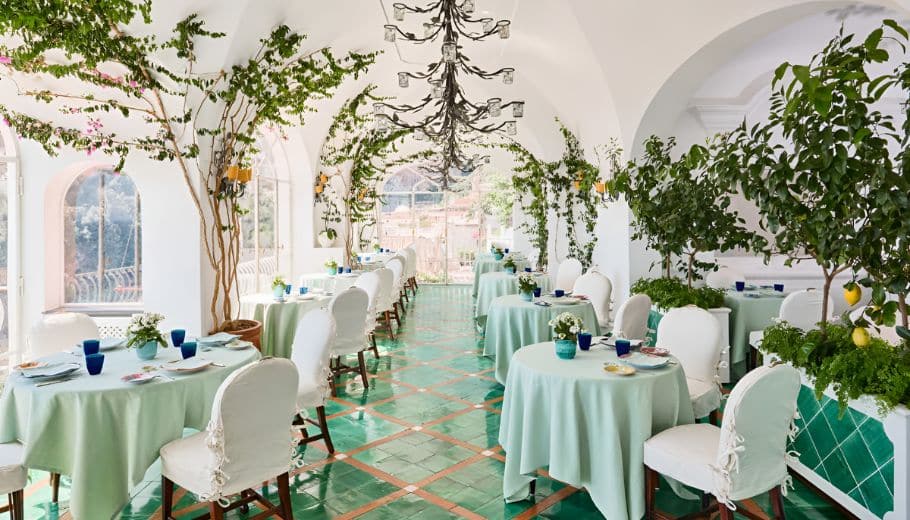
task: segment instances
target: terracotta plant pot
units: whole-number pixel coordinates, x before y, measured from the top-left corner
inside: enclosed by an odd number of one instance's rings
[[[262,323],[254,320],[240,319],[225,322],[220,331],[238,335],[240,340],[251,342],[257,349],[261,351],[260,339],[261,335]]]

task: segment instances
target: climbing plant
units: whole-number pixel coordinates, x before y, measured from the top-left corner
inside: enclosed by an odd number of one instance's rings
[[[174,163],[199,214],[204,255],[214,279],[210,310],[213,327],[224,328],[236,313],[231,301],[237,294],[237,266],[240,256],[240,218],[245,211],[239,199],[251,177],[250,166],[258,133],[265,127],[283,127],[302,124],[314,101],[329,96],[347,77],[358,75],[374,61],[375,54],[349,53],[339,58],[326,48],[311,50],[304,48],[304,36],[281,24],[261,39],[256,51],[225,69],[202,73],[197,54],[198,45],[220,39],[226,34],[209,30],[199,16],[193,13],[176,24],[168,37],[133,32],[135,28],[151,25],[151,1],[111,0],[75,3],[67,0],[10,0],[0,3],[0,31],[10,43],[0,46],[0,78],[13,84],[22,100],[36,102],[22,111],[0,106],[2,116],[23,138],[37,140],[51,156],[65,147],[88,153],[102,153],[117,160],[115,170],[120,171],[130,153],[137,152],[156,160]],[[57,114],[51,115],[39,105],[50,104]]]
[[[513,141],[500,145],[513,154],[514,161],[512,182],[521,208],[526,218],[519,226],[519,230],[528,235],[531,245],[537,252],[536,265],[542,269],[548,265],[548,244],[549,238],[548,221],[549,199],[549,175],[555,164],[542,161],[524,147],[518,142]]]

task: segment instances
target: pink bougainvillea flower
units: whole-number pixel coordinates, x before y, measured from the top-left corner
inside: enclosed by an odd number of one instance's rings
[[[8,56],[0,55],[0,64],[8,65],[12,64],[12,58]]]
[[[11,126],[11,122],[6,118],[4,116],[3,121],[3,123],[7,126]]]

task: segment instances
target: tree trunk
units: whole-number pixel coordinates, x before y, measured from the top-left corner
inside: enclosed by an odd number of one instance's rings
[[[820,329],[822,332],[823,336],[826,334],[828,311],[830,288],[837,271],[835,270],[829,274],[828,270],[823,268],[825,283],[824,281],[823,290],[822,313],[820,324]]]
[[[669,279],[672,278],[671,273],[671,256],[668,254],[664,256],[665,274],[665,278]]]
[[[694,274],[693,269],[694,259],[696,252],[693,252],[688,255],[687,277],[688,286],[691,290],[693,281]]]
[[[898,294],[898,305],[901,316],[901,325],[906,328],[910,327],[908,316],[907,298],[907,294]]]

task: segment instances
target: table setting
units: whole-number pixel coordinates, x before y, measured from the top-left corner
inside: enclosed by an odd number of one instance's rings
[[[734,286],[727,290],[724,299],[724,305],[731,309],[730,320],[730,341],[731,353],[730,357],[732,365],[745,362],[749,351],[749,335],[752,331],[763,330],[774,323],[775,318],[779,315],[780,307],[783,300],[788,294],[784,289],[784,285],[779,283],[771,285],[751,285],[738,280]]]
[[[514,271],[517,272],[523,271],[529,264],[527,260],[523,254],[519,252],[509,252],[509,248],[505,248],[498,253],[483,253],[476,256],[473,267],[474,273],[472,296],[476,297],[478,293],[480,277],[484,274],[491,272],[498,272],[507,270],[504,265],[509,258],[514,264]]]
[[[499,442],[506,453],[506,465],[503,478],[503,494],[508,502],[526,500],[537,469],[546,467],[552,478],[587,490],[598,509],[606,518],[640,518],[644,513],[643,442],[655,434],[677,425],[694,423],[694,417],[684,373],[678,362],[664,349],[648,346],[643,342],[581,332],[581,319],[561,315],[554,320],[554,340],[528,345],[515,352],[507,378],[500,425]]]
[[[255,320],[262,323],[262,330],[260,342],[262,354],[272,356],[290,358],[292,344],[298,321],[310,310],[324,308],[331,299],[333,292],[319,288],[313,289],[303,286],[296,293],[289,296],[285,300],[277,301],[269,294],[259,294],[247,295],[240,298],[240,318]]]
[[[128,501],[130,489],[141,481],[146,471],[158,457],[158,450],[168,442],[181,437],[185,428],[204,429],[208,421],[214,396],[223,380],[237,368],[259,359],[260,353],[252,344],[223,333],[211,336],[188,337],[184,330],[174,329],[167,337],[156,329],[160,320],[155,315],[144,314],[135,316],[127,330],[128,337],[102,340],[89,338],[72,348],[15,366],[0,396],[0,442],[21,442],[25,448],[25,465],[31,468],[67,475],[72,478],[70,507],[75,519],[110,518]],[[154,342],[154,350],[145,346]]]
[[[533,282],[533,287],[538,288],[544,293],[549,293],[552,288],[548,274],[541,272],[533,272],[527,267],[523,272],[514,274],[501,271],[495,271],[482,274],[479,281],[475,306],[475,318],[478,322],[482,326],[493,300],[501,296],[522,293],[520,289],[520,282],[523,276]]]
[[[545,295],[539,289],[529,302],[520,295],[509,295],[496,298],[491,304],[487,316],[484,334],[484,355],[494,358],[496,380],[502,384],[506,382],[510,361],[514,352],[524,346],[553,339],[551,321],[559,315],[566,313],[577,316],[581,321],[584,330],[596,336],[600,334],[600,328],[593,305],[585,300],[565,295],[562,290]]]

